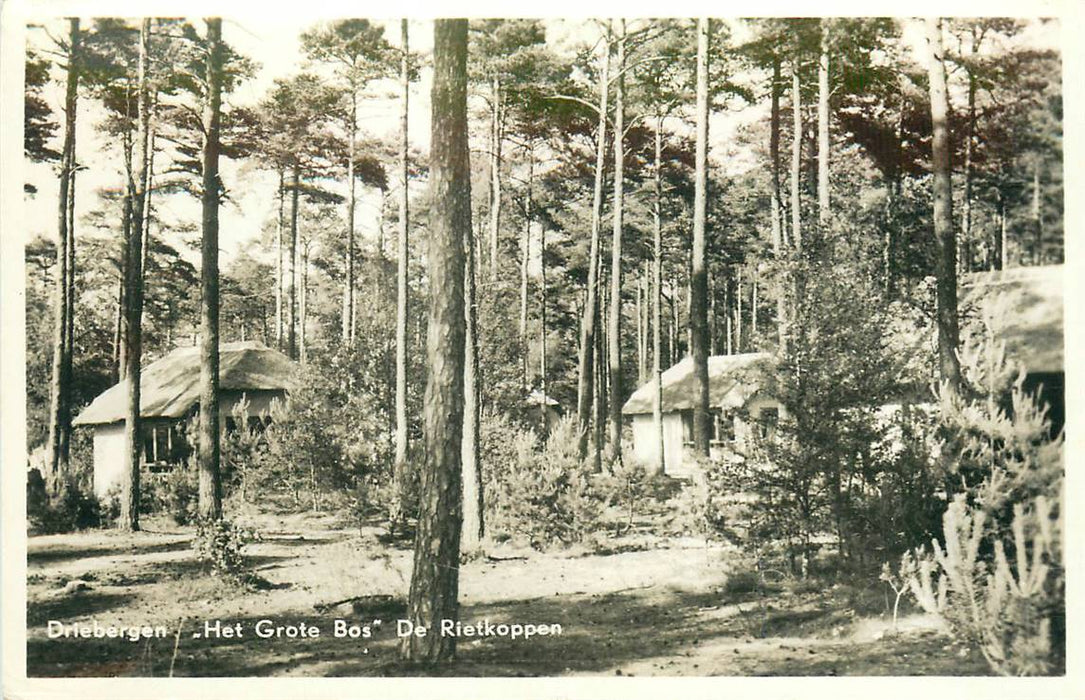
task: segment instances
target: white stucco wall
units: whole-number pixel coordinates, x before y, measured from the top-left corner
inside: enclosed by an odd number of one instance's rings
[[[115,485],[120,485],[124,470],[124,457],[125,437],[124,422],[107,425],[95,426],[93,442],[94,478],[94,491],[96,495],[103,496]]]
[[[663,413],[663,433],[665,473],[672,476],[689,476],[688,465],[683,464],[689,460],[684,460],[681,416],[677,413]],[[649,414],[640,414],[632,416],[634,455],[637,460],[648,466],[656,465],[658,459],[658,436],[655,430],[653,416]]]

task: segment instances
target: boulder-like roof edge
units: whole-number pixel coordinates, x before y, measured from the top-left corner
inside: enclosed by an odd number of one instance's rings
[[[773,359],[770,353],[758,352],[729,355],[709,356],[708,361],[709,389],[709,405],[713,408],[737,408],[742,406],[760,389],[766,372],[771,370]],[[662,373],[662,404],[664,412],[692,409],[695,392],[692,358],[688,356]],[[653,395],[656,389],[656,383],[654,378],[635,390],[621,410],[624,415],[633,415],[651,413],[653,409]]]
[[[182,418],[199,402],[200,362],[198,347],[190,346],[175,349],[142,369],[140,385],[141,392],[140,413],[142,418]],[[296,364],[283,354],[256,341],[220,344],[220,390],[228,392],[263,391],[291,391]],[[103,425],[125,420],[127,409],[128,380],[122,380],[95,398],[74,421],[72,425]]]
[[[1007,357],[1022,363],[1029,373],[1055,373],[1064,371],[1064,265],[1046,265],[967,274],[961,277],[958,308],[961,319],[962,329],[985,313],[991,316],[998,340],[1004,342]]]

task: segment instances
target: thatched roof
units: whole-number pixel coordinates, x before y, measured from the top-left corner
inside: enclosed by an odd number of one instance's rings
[[[736,408],[743,406],[759,389],[766,373],[771,370],[772,356],[767,353],[746,353],[742,354],[714,356],[708,357],[709,393],[709,407]],[[687,357],[662,373],[662,406],[664,412],[692,409],[696,395],[692,357]],[[651,413],[656,384],[654,378],[636,390],[622,408],[622,414],[629,415]]]
[[[540,390],[535,389],[526,397],[525,402],[527,405],[538,406],[544,405],[553,407],[560,406],[560,402],[553,398],[547,395],[544,395]]]
[[[143,368],[141,375],[141,416],[145,418],[179,418],[185,416],[199,402],[200,382],[199,347],[186,347],[177,349]],[[285,355],[258,342],[239,342],[220,345],[220,390],[225,391],[285,391],[290,389],[295,366]],[[94,425],[112,423],[125,420],[128,385],[127,380],[123,380],[101,394],[72,422],[76,425]]]
[[[961,280],[959,306],[963,327],[970,322],[980,318],[985,311],[992,315],[998,338],[1006,343],[1006,356],[1022,363],[1029,372],[1064,372],[1063,265],[1048,266],[1013,268],[1006,270],[965,275]]]

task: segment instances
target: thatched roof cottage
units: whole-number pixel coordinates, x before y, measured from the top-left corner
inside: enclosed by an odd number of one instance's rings
[[[199,347],[183,347],[175,350],[143,368],[141,375],[141,413],[144,462],[154,471],[167,470],[184,459],[191,451],[183,429],[184,422],[196,414],[199,408],[200,376]],[[283,354],[258,342],[224,343],[220,349],[220,408],[224,428],[235,405],[245,399],[248,403],[247,412],[250,420],[259,420],[269,412],[273,400],[285,398],[292,385],[295,364]],[[93,427],[94,491],[102,496],[121,481],[124,468],[124,439],[128,382],[123,380],[101,394],[77,416],[72,425]]]
[[[772,355],[761,352],[708,357],[709,403],[711,418],[711,451],[715,454],[741,447],[755,431],[769,431],[785,410],[777,400],[761,391],[766,379],[773,369]],[[695,391],[692,358],[687,357],[662,373],[662,406],[664,473],[671,476],[684,477],[692,476],[694,458],[685,453],[684,447],[692,445],[692,420]],[[631,418],[635,458],[649,465],[658,464],[659,438],[654,428],[653,411],[653,397],[657,385],[653,379],[637,389],[622,408],[623,415]]]

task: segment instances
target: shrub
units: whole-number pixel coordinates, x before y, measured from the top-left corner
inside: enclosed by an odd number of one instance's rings
[[[591,467],[580,459],[578,451],[578,426],[572,417],[560,421],[541,445],[533,431],[515,429],[506,419],[490,415],[486,418],[483,434],[484,471],[486,482],[486,504],[489,529],[527,537],[533,547],[542,548],[555,542],[569,543],[578,541],[595,528],[603,501],[593,489],[590,477]]]
[[[187,525],[195,520],[198,504],[198,468],[193,457],[163,475],[154,477],[150,482],[155,484],[156,510],[168,514],[177,525]]]
[[[244,582],[248,576],[241,550],[244,544],[241,534],[233,524],[223,518],[207,522],[201,521],[197,523],[197,534],[193,544],[197,560],[206,564],[213,575],[234,582]]]
[[[44,534],[64,533],[96,527],[100,527],[103,523],[102,511],[98,498],[82,487],[78,479],[69,478],[58,486],[58,492],[52,496],[48,495],[44,482],[32,483],[28,489],[28,496],[33,495],[33,500],[28,499],[28,524],[32,530]]]
[[[1013,523],[1013,541],[1009,556],[1002,540],[995,538],[983,511],[968,506],[962,493],[951,504],[944,516],[945,548],[933,541],[931,553],[922,548],[901,558],[901,575],[923,609],[944,619],[955,634],[978,646],[993,670],[1012,676],[1060,673],[1064,664],[1065,581],[1062,563],[1062,510],[1041,495],[1027,507],[1017,503]],[[982,543],[993,538],[994,561],[986,562],[980,555]]]

